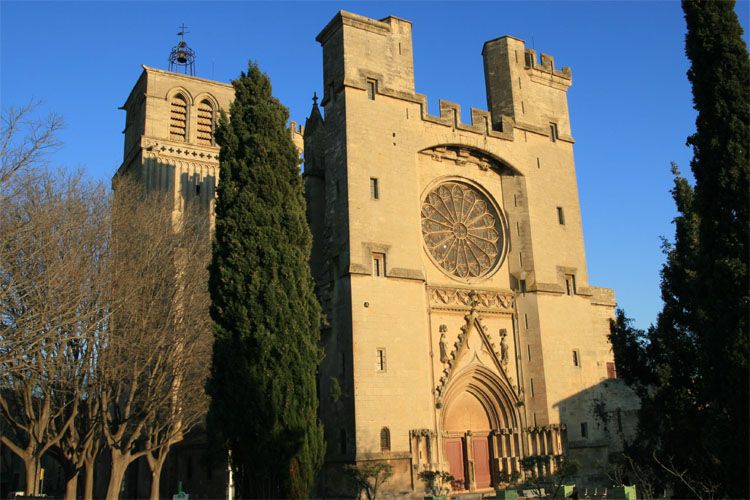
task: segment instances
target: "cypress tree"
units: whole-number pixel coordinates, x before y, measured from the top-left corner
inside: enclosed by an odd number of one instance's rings
[[[270,81],[253,62],[234,83],[235,97],[228,117],[222,114],[215,139],[220,147],[220,178],[216,208],[215,238],[210,273],[211,312],[215,339],[211,375],[207,388],[211,401],[208,419],[209,436],[231,452],[231,464],[239,497],[302,498],[309,495],[316,473],[322,464],[325,448],[322,427],[317,417],[316,369],[322,355],[318,346],[321,310],[313,291],[313,283],[308,264],[312,240],[305,216],[305,201],[297,154],[285,125],[289,112],[272,94]]]
[[[674,244],[665,243],[666,262],[661,273],[663,308],[655,324],[646,333],[632,328],[622,312],[613,324],[611,337],[617,363],[642,397],[638,437],[627,452],[653,471],[652,477],[671,478],[677,497],[709,495],[748,498],[748,378],[748,219],[750,108],[750,61],[732,1],[682,0],[687,26],[686,53],[692,64],[688,73],[697,112],[696,131],[687,141],[695,153],[690,165],[695,179],[694,189],[673,165],[675,184],[672,194],[678,211]]]
[[[696,284],[693,290],[692,329],[697,339],[699,369],[701,373],[701,398],[705,411],[706,422],[703,444],[716,468],[726,495],[748,498],[748,401],[750,390],[748,383],[748,309],[750,305],[748,294],[748,187],[750,183],[750,159],[748,139],[750,135],[750,61],[733,1],[690,1],[682,3],[687,24],[686,53],[691,62],[688,78],[692,84],[694,107],[697,111],[696,132],[687,140],[694,153],[691,168],[695,178],[694,205],[699,220],[696,259]]]

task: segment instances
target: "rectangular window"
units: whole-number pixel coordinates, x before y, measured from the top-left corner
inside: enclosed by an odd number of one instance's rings
[[[588,432],[587,423],[585,422],[580,423],[581,438],[587,439],[588,437]]]
[[[201,185],[200,183],[196,183],[195,188],[195,194],[196,196],[200,196],[201,190]]]
[[[370,178],[370,185],[371,199],[379,199],[379,186],[378,179],[376,178]]]
[[[563,207],[557,207],[557,211],[558,221],[560,225],[565,225],[565,220],[564,211]]]
[[[385,348],[378,348],[376,352],[376,363],[377,371],[382,372],[386,372],[386,355]]]
[[[526,280],[521,279],[519,283],[521,293],[524,294],[526,293]]]
[[[385,277],[385,254],[381,253],[372,253],[372,275],[376,277]]]
[[[565,280],[566,294],[571,296],[576,294],[576,291],[575,276],[570,274],[566,274],[565,276]]]
[[[534,384],[533,378],[530,378],[530,392],[532,399],[535,395]]]
[[[556,142],[559,136],[558,135],[558,131],[557,124],[552,122],[549,123],[550,133],[550,138],[551,142]]]
[[[371,100],[375,100],[376,88],[376,81],[374,80],[369,80],[368,78],[367,83],[367,91],[368,99]]]
[[[527,344],[527,350],[528,360],[531,361],[531,350],[530,345]]]
[[[529,326],[528,319],[528,315],[526,314],[524,314],[524,317],[525,327],[528,331]]]
[[[576,367],[580,367],[580,355],[578,350],[574,350],[572,351],[573,359],[573,365]]]
[[[612,379],[616,379],[617,377],[615,363],[613,362],[608,362],[606,363],[607,373],[607,378]]]

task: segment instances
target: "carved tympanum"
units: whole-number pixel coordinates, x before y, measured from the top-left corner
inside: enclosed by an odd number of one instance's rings
[[[450,181],[439,185],[428,194],[422,205],[422,232],[427,250],[439,266],[448,273],[460,278],[479,278],[492,271],[500,257],[500,250],[502,246],[502,236],[500,220],[493,206],[486,197],[476,189],[464,183]]]

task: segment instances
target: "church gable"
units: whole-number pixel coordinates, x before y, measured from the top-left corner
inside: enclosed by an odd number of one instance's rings
[[[440,352],[441,360],[446,366],[435,390],[436,406],[440,407],[444,401],[444,397],[452,381],[462,373],[477,368],[489,371],[500,380],[505,391],[513,395],[513,399],[518,400],[518,391],[508,373],[510,354],[506,330],[500,330],[497,342],[492,339],[477,309],[479,302],[475,291],[470,292],[472,303],[472,309],[464,316],[465,322],[451,351],[448,350],[445,332],[441,332],[440,345]]]

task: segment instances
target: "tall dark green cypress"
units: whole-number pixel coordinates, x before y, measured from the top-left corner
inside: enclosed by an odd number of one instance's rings
[[[313,283],[308,264],[312,240],[305,216],[305,202],[298,156],[285,126],[289,111],[272,96],[270,80],[254,63],[250,63],[247,71],[234,81],[235,97],[228,116],[222,114],[215,138],[221,149],[214,246],[210,272],[211,313],[215,338],[211,375],[207,388],[211,401],[208,419],[209,435],[230,451],[238,496],[242,498],[301,498],[309,496],[316,473],[322,464],[325,448],[322,427],[317,417],[316,369],[322,355],[318,346],[321,310],[313,291]]]
[[[645,332],[632,328],[622,313],[613,325],[611,337],[617,363],[642,397],[638,437],[627,452],[653,471],[653,477],[671,479],[678,497],[705,495],[714,487],[713,495],[748,499],[748,419],[749,409],[748,364],[748,252],[750,165],[750,61],[732,1],[682,0],[687,25],[686,53],[692,64],[688,73],[697,112],[696,133],[687,139],[695,154],[690,166],[696,180],[694,189],[674,166],[675,184],[672,194],[678,211],[674,244],[665,244],[666,261],[661,274],[663,307],[655,325]],[[675,479],[663,466],[684,474],[685,481]]]
[[[702,443],[719,470],[725,494],[746,498],[750,496],[748,488],[748,416],[750,412],[748,376],[748,311],[750,307],[748,292],[748,263],[750,160],[750,61],[733,1],[689,0],[682,3],[687,24],[686,53],[691,62],[688,77],[692,85],[694,106],[698,113],[695,133],[688,140],[694,151],[691,167],[696,181],[694,203],[699,219],[695,295],[692,324],[697,340],[701,377],[701,398],[705,408],[706,426]]]

